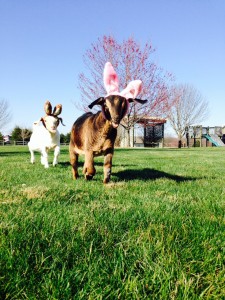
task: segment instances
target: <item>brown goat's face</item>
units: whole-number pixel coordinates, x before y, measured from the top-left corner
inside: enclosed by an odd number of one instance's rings
[[[127,111],[129,105],[127,99],[121,96],[116,95],[113,95],[106,97],[104,102],[102,106],[102,110],[104,115],[107,120],[111,121],[113,127],[116,128],[119,126],[120,122],[125,115]]]

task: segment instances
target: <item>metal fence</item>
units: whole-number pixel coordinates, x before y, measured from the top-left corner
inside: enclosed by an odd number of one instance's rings
[[[23,146],[27,146],[28,142],[29,141],[14,141],[6,142],[2,140],[0,140],[0,146],[13,146],[18,145]],[[60,145],[65,146],[69,145],[69,143],[60,143]]]

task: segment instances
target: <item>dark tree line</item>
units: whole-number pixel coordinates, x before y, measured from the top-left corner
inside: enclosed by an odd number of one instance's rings
[[[66,133],[68,134],[63,135],[65,134],[60,134],[60,143],[64,143],[68,144],[70,141],[70,133]]]

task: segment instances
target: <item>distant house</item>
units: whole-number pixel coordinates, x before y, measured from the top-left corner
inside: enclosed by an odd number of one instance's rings
[[[10,144],[11,142],[11,135],[4,135],[3,138],[4,144]]]

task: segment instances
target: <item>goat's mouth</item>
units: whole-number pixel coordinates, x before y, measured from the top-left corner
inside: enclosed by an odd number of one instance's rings
[[[51,127],[50,131],[54,133],[54,131],[55,133],[57,128],[55,127]]]
[[[112,121],[112,124],[113,128],[118,128],[119,124],[120,123],[116,123]]]
[[[114,128],[118,128],[118,127],[120,123],[120,118],[119,117],[115,117],[111,119],[111,123],[113,127]]]

